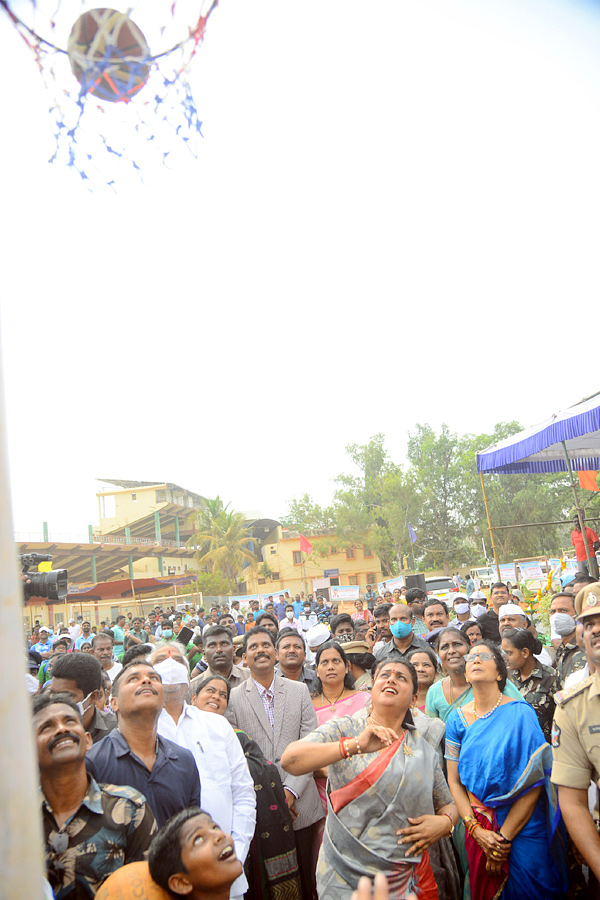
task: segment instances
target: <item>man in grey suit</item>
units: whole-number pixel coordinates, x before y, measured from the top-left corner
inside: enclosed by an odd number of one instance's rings
[[[233,726],[243,730],[257,743],[266,758],[276,764],[281,776],[286,798],[294,823],[294,830],[304,900],[317,900],[313,845],[317,823],[324,817],[324,810],[312,775],[292,776],[281,767],[280,760],[285,749],[292,742],[300,739],[317,728],[317,720],[307,687],[303,683],[283,678],[275,672],[276,653],[274,637],[268,629],[258,625],[245,633],[243,641],[243,655],[251,677],[245,682],[232,690],[226,715]]]

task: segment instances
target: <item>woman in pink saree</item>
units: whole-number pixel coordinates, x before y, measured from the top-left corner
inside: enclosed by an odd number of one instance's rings
[[[450,833],[458,817],[435,750],[418,734],[409,711],[417,690],[417,677],[413,666],[408,661],[384,660],[375,666],[372,696],[372,711],[363,710],[353,716],[332,719],[301,740],[289,745],[282,757],[283,768],[297,776],[328,766],[328,814],[317,869],[318,897],[328,900],[350,900],[361,876],[382,872],[388,879],[391,900],[403,900],[415,893],[419,900],[437,900],[438,893],[429,861],[428,846]]]
[[[370,692],[356,691],[353,686],[354,681],[349,671],[349,663],[344,651],[338,642],[328,641],[319,648],[316,655],[315,667],[317,679],[313,693],[313,703],[316,712],[318,724],[322,725],[334,719],[353,715],[369,705],[371,698]],[[315,774],[315,781],[327,815],[327,797],[326,790],[327,770],[318,770]]]

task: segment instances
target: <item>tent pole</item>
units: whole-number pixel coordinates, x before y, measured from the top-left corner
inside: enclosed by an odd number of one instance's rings
[[[494,530],[491,524],[489,509],[484,482],[483,474],[480,470],[480,478],[484,502],[490,535],[491,544],[497,571],[498,580],[500,580],[500,569],[494,534]]]
[[[571,485],[575,499],[576,507],[584,544],[588,566],[588,574],[593,577],[594,572],[590,555],[588,542],[585,531],[584,511],[581,505],[575,483],[574,478],[574,471],[573,471],[565,442],[563,440],[562,444],[568,472],[571,479]]]

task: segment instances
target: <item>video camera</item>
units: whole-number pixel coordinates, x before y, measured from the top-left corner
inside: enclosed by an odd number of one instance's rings
[[[54,601],[64,601],[67,595],[68,585],[68,577],[66,568],[48,572],[29,571],[30,567],[36,567],[42,562],[51,561],[52,555],[35,553],[23,554],[18,557],[19,563],[22,567],[22,573],[31,583],[23,582],[24,598],[26,600],[33,596],[48,599]]]

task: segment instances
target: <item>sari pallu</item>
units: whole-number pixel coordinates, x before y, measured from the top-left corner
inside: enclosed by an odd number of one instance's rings
[[[549,779],[552,760],[551,749],[545,740],[533,708],[528,703],[510,703],[499,706],[489,718],[478,720],[469,727],[461,709],[448,718],[446,737],[446,759],[458,761],[458,774],[462,784],[472,797],[472,805],[481,824],[489,829],[500,830],[515,802],[535,787],[542,788],[530,819],[512,842],[508,865],[508,877],[503,887],[499,878],[494,882],[479,877],[485,870],[483,851],[474,840],[466,840],[472,896],[478,900],[491,900],[499,895],[504,900],[558,900],[563,897],[567,885],[564,848],[564,831],[559,825],[560,820]]]
[[[404,900],[410,892],[415,892],[419,900],[437,900],[438,894],[427,853],[405,858],[408,845],[398,845],[397,829],[409,826],[408,817],[434,813],[433,796],[436,773],[439,769],[435,752],[413,729],[364,768],[360,774],[343,786],[329,794],[325,832],[317,869],[317,887],[321,900],[348,900],[355,889],[361,876],[382,872],[388,879],[391,900]]]
[[[329,704],[315,708],[318,724],[322,725],[334,718],[341,718],[345,716],[352,716],[366,707],[370,702],[370,693],[360,691],[344,699],[333,704]],[[323,777],[315,777],[315,782],[324,808],[325,816],[328,811],[326,785],[328,780]]]

